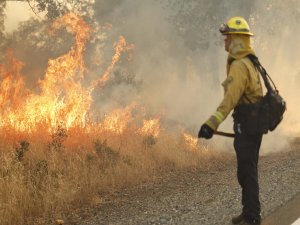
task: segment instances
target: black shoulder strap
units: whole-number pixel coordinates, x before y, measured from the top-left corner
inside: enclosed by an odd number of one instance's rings
[[[255,55],[250,54],[246,56],[251,60],[251,61],[256,68],[257,68],[263,79],[268,92],[274,91],[274,88],[277,93],[278,91],[275,84],[271,78],[268,74],[265,69],[260,63],[258,59]],[[272,82],[273,88],[271,85]],[[269,81],[270,79],[271,83]]]

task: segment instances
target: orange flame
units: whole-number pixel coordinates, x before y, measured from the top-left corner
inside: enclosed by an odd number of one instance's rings
[[[111,113],[106,115],[102,123],[101,122],[101,127],[105,130],[107,130],[117,134],[122,134],[132,119],[132,114],[131,114],[133,106],[129,106],[123,109],[122,108],[113,110]]]
[[[0,65],[0,77],[2,80],[0,87],[0,104],[1,116],[0,127],[8,126],[20,131],[36,131],[40,126],[47,127],[51,130],[55,128],[59,125],[63,125],[67,128],[74,127],[86,127],[88,118],[87,115],[90,109],[92,102],[91,94],[94,88],[98,85],[103,86],[109,79],[109,75],[120,58],[122,53],[133,49],[135,47],[127,43],[124,37],[120,37],[118,42],[114,46],[115,52],[110,65],[100,79],[93,82],[89,88],[84,88],[82,85],[85,69],[83,55],[85,49],[85,45],[91,34],[91,30],[90,26],[86,24],[82,18],[73,13],[69,13],[54,21],[51,26],[51,33],[54,34],[59,28],[65,28],[70,33],[74,35],[75,45],[71,48],[69,52],[55,59],[49,59],[48,66],[44,78],[38,81],[40,93],[36,94],[26,89],[23,78],[20,73],[23,64],[14,58],[11,50],[7,55],[7,61],[6,66]],[[117,110],[106,116],[102,125],[107,129],[114,130],[120,134],[126,127],[124,117],[129,117],[129,112],[125,113]]]
[[[127,52],[134,49],[134,45],[130,44],[128,44],[123,36],[120,36],[118,42],[114,44],[115,53],[113,57],[112,58],[112,62],[101,77],[101,78],[92,83],[91,87],[89,88],[92,90],[96,87],[98,86],[103,87],[109,79],[109,75],[110,75],[115,65],[119,60],[122,52]]]
[[[9,124],[17,130],[26,130],[31,131],[36,129],[37,124],[49,124],[50,128],[57,127],[57,125],[63,122],[67,128],[71,126],[84,126],[86,122],[86,116],[92,100],[89,92],[82,87],[81,82],[83,77],[77,75],[83,73],[84,69],[83,57],[82,57],[86,42],[89,38],[91,29],[83,20],[82,18],[72,13],[69,13],[55,21],[52,25],[53,32],[63,26],[67,27],[67,31],[75,35],[76,44],[71,49],[68,53],[56,59],[49,60],[48,65],[44,79],[39,81],[40,93],[39,95],[31,93],[18,107],[11,107],[2,120],[3,124]],[[3,101],[8,102],[3,88],[1,94]],[[20,68],[20,63],[14,62],[16,67]],[[22,83],[22,78],[17,79]],[[17,71],[17,78],[20,72]],[[19,85],[21,88],[25,85]]]
[[[189,134],[185,133],[183,133],[183,135],[186,145],[190,148],[188,149],[194,150],[198,149],[197,148],[198,139]]]
[[[142,135],[149,136],[158,137],[160,132],[160,119],[158,118],[154,118],[156,119],[145,120],[143,121],[143,125],[141,129],[140,128],[140,132]]]
[[[7,50],[6,60],[6,64],[4,65],[0,65],[0,76],[1,80],[0,91],[0,108],[1,112],[8,110],[8,108],[13,107],[15,107],[19,105],[21,100],[21,96],[26,94],[25,87],[24,79],[23,78],[20,74],[20,72],[23,66],[23,63],[15,59],[13,53],[12,49]]]

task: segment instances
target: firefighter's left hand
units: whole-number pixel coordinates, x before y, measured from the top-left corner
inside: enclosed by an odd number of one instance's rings
[[[203,124],[200,129],[198,134],[198,138],[203,138],[208,139],[212,138],[214,132],[212,128],[210,128],[207,124]]]

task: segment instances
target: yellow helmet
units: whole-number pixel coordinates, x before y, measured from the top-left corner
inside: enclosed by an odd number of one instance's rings
[[[253,36],[254,34],[250,32],[250,29],[248,24],[246,20],[242,17],[234,17],[230,19],[229,19],[227,23],[223,23],[220,28],[220,32],[224,35],[231,34],[242,34],[246,35]]]

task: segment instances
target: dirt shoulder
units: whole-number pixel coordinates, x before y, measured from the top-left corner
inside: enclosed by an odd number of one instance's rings
[[[125,224],[141,225],[144,224],[199,224],[203,225],[222,224],[230,224],[231,215],[239,214],[241,210],[241,191],[236,178],[236,162],[233,155],[231,160],[223,165],[207,170],[183,171],[175,171],[157,182],[143,184],[139,186],[123,190],[113,194],[99,197],[99,202],[92,208],[86,208],[67,216],[65,219],[66,224],[100,225]],[[293,147],[289,152],[278,153],[260,157],[259,168],[260,189],[261,191],[260,197],[262,206],[262,217],[266,217],[289,201],[295,196],[300,193],[300,149],[299,146],[297,148]]]

